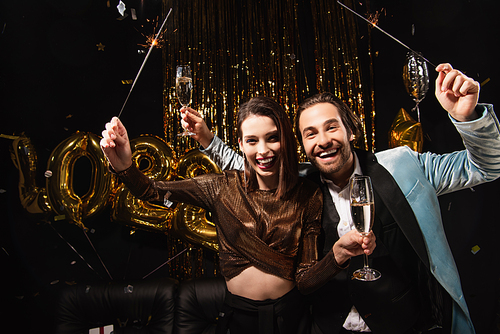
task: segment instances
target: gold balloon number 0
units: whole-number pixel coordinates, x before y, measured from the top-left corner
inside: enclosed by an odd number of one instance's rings
[[[49,158],[47,169],[52,175],[46,178],[46,186],[49,202],[53,210],[58,214],[64,216],[84,229],[83,220],[102,211],[108,204],[115,183],[115,179],[108,169],[107,162],[101,150],[99,143],[100,139],[95,134],[81,132],[77,132],[62,142],[54,149]],[[74,190],[73,181],[75,176],[74,169],[75,164],[81,157],[85,157],[89,159],[92,167],[92,175],[88,192],[82,196],[77,195]]]

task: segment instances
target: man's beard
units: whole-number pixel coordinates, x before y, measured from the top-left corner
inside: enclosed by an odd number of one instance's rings
[[[336,153],[340,155],[338,160],[327,163],[323,163],[319,160],[322,160],[316,156],[312,157],[308,156],[309,161],[319,170],[322,175],[327,176],[335,173],[341,170],[346,164],[349,160],[352,154],[352,148],[344,146]]]

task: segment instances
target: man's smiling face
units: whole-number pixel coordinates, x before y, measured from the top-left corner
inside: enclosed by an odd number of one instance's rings
[[[302,111],[299,121],[299,128],[302,139],[303,147],[307,156],[311,163],[319,169],[323,176],[331,180],[338,185],[342,184],[344,180],[349,178],[354,168],[353,156],[350,142],[353,140],[353,136],[346,128],[342,121],[341,116],[336,106],[330,103],[318,103]]]

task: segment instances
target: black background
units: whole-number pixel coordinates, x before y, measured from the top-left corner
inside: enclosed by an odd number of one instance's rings
[[[128,8],[136,8],[139,20],[118,20],[117,1],[93,0],[0,0],[0,134],[17,135],[23,133],[32,140],[38,155],[38,186],[44,186],[43,174],[48,156],[58,144],[76,131],[100,133],[105,123],[119,112],[130,88],[121,81],[134,79],[143,59],[145,36],[155,31],[151,22],[162,16],[160,0],[124,1]],[[50,333],[52,305],[58,286],[74,282],[108,279],[108,275],[80,229],[64,221],[51,224],[44,223],[41,217],[27,214],[20,204],[17,191],[18,174],[10,159],[10,140],[0,138],[0,189],[5,190],[0,193],[1,287],[2,313],[2,324],[17,324],[19,332]],[[499,93],[498,38],[500,5],[498,1],[436,0],[373,0],[368,3],[372,11],[381,11],[379,26],[436,64],[447,61],[483,85],[479,101],[498,105]],[[498,311],[499,275],[496,241],[499,231],[497,213],[499,181],[440,197],[447,235],[458,265],[466,298],[478,333],[499,332],[494,326],[495,315]],[[142,278],[168,258],[165,235],[139,231],[130,236],[129,228],[113,223],[106,212],[84,223],[91,229],[90,238],[114,279]],[[376,150],[387,149],[387,132],[400,107],[410,111],[415,104],[405,91],[402,79],[402,68],[405,62],[406,49],[378,30],[371,30],[371,48],[374,53],[373,60],[376,116]],[[159,49],[152,52],[121,118],[130,125],[128,129],[131,138],[148,133],[163,136],[161,53]],[[463,147],[458,135],[433,96],[435,73],[430,65],[431,87],[420,107],[422,124],[425,134],[424,150],[439,153],[449,152]],[[68,243],[84,256],[85,262],[69,247]],[[169,275],[166,267],[153,275]],[[471,248],[477,244],[481,250],[473,255]],[[97,50],[98,43],[104,44],[104,51]],[[178,5],[189,5],[189,0]]]

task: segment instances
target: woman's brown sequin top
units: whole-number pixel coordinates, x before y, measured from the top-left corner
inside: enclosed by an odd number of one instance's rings
[[[295,280],[300,292],[309,293],[320,287],[343,269],[336,262],[331,250],[322,260],[318,262],[317,241],[321,227],[322,193],[316,184],[301,177],[285,201],[276,198],[273,191],[258,190],[247,193],[244,186],[243,171],[227,171],[221,174],[208,174],[189,179],[177,181],[156,181],[148,178],[133,164],[130,168],[117,174],[134,196],[147,201],[163,201],[167,193],[170,201],[192,204],[211,211],[213,221],[216,226],[218,236],[220,265],[222,274],[226,279],[231,279],[252,265],[267,273],[289,280]]]

